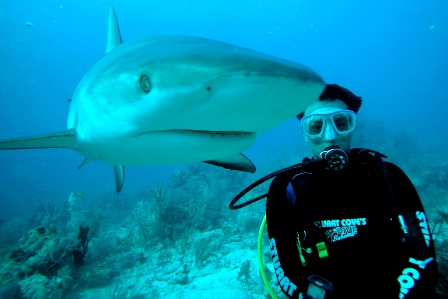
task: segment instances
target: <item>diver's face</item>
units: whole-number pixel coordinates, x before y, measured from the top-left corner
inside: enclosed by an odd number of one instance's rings
[[[313,138],[305,136],[305,140],[313,153],[314,157],[319,158],[321,157],[321,153],[328,147],[333,146],[338,146],[343,150],[348,153],[350,149],[353,132],[351,132],[345,135],[340,135],[334,128],[330,121],[326,121],[323,125],[322,123],[323,129],[322,136],[318,138]],[[312,105],[308,106],[304,113],[304,117],[313,114],[326,114],[348,109],[347,105],[343,101],[339,100],[333,101],[320,101]]]

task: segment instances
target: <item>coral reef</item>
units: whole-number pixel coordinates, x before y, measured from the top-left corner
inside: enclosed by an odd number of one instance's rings
[[[0,271],[0,288],[7,288],[12,285],[18,286],[23,298],[62,298],[72,284],[73,276],[76,276],[76,268],[82,265],[88,249],[88,244],[93,236],[88,234],[90,228],[81,226],[77,236],[75,231],[77,230],[68,225],[64,230],[53,227],[50,222],[63,219],[55,216],[55,205],[48,205],[48,211],[39,200],[39,204],[43,212],[42,221],[45,225],[36,227],[29,230],[27,234],[22,238],[18,242],[11,250]]]

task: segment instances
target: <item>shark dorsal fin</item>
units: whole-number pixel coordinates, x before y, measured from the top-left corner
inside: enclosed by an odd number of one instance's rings
[[[107,44],[106,49],[106,53],[110,51],[122,43],[121,35],[120,32],[118,22],[115,11],[113,7],[110,7],[109,12],[108,27]]]

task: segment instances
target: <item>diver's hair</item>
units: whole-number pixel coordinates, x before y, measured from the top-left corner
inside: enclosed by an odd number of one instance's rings
[[[349,90],[336,84],[327,84],[323,92],[319,98],[319,101],[329,101],[340,100],[344,102],[347,106],[349,110],[353,111],[356,113],[358,112],[361,106],[362,102],[362,98],[355,95]],[[302,112],[296,117],[300,120],[304,117],[304,112]]]

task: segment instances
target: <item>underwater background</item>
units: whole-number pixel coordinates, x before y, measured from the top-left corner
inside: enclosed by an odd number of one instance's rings
[[[385,154],[408,174],[418,190],[426,209],[435,237],[442,277],[441,292],[447,288],[448,162],[446,151],[448,143],[447,99],[448,87],[448,3],[444,1],[315,1],[184,0],[144,1],[16,1],[0,1],[0,139],[29,136],[65,130],[70,98],[83,75],[105,52],[108,11],[111,5],[115,8],[124,42],[137,38],[159,34],[176,34],[200,36],[235,44],[301,63],[316,71],[328,83],[337,83],[364,97],[353,146],[372,148]],[[255,174],[239,173],[200,163],[147,167],[126,167],[126,183],[120,195],[115,193],[113,166],[93,161],[81,170],[76,169],[84,158],[75,151],[60,149],[0,151],[0,228],[1,288],[12,282],[18,282],[26,298],[269,298],[259,275],[256,257],[257,234],[264,212],[264,200],[237,211],[229,210],[228,205],[232,198],[250,183],[271,172],[298,162],[310,155],[299,129],[299,122],[294,119],[259,136],[255,144],[243,153],[258,167]],[[65,251],[78,241],[80,226],[89,227],[85,261],[77,266]],[[276,284],[266,245],[264,258],[272,284]],[[266,191],[267,184],[252,192],[253,197]]]

